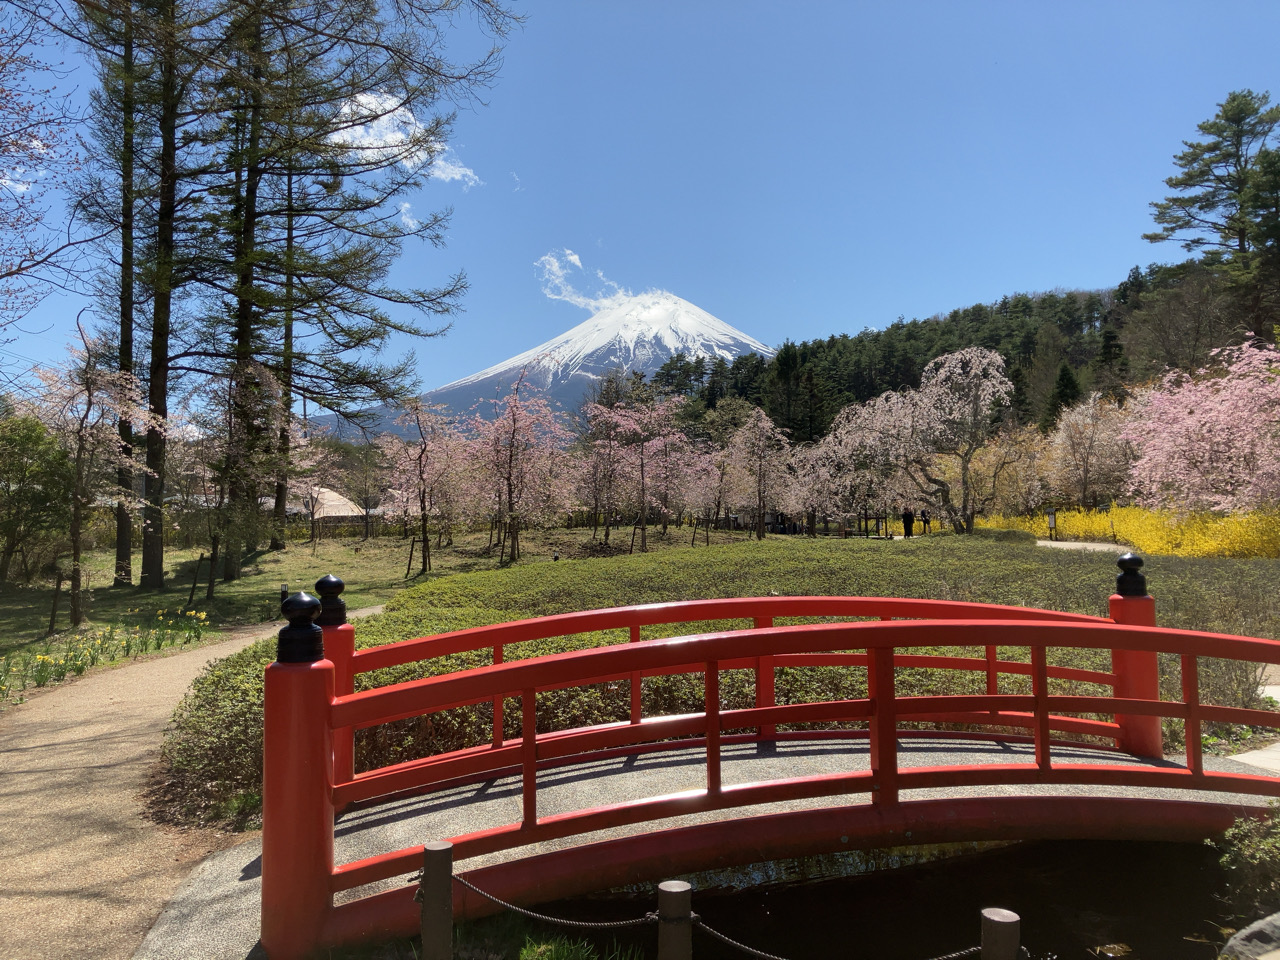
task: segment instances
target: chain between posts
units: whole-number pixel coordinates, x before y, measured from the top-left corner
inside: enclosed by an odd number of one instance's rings
[[[962,960],[967,957],[976,956],[980,954],[982,950],[982,946],[976,946],[967,949],[939,956],[930,960]],[[1030,960],[1030,956],[1029,952],[1025,946],[1019,946],[1017,955],[1020,960]]]
[[[576,921],[542,914],[505,901],[479,888],[460,875],[454,875],[453,879],[471,891],[504,908],[532,919],[578,929],[619,929],[663,922],[657,912],[649,912],[639,918],[617,921]],[[697,913],[691,913],[688,921],[712,937],[749,955],[767,960],[786,960],[786,958],[747,946],[723,934],[706,924]],[[977,946],[936,957],[930,960],[957,960],[978,955],[983,948]],[[1019,946],[1018,956],[1024,960],[1028,960],[1029,954],[1025,946]],[[421,887],[414,898],[419,901],[421,895]],[[421,880],[420,874],[415,880]],[[682,918],[676,922],[684,922]]]
[[[693,923],[711,936],[747,954],[767,960],[785,960],[785,958],[750,947],[733,940],[710,927],[694,914]]]
[[[454,875],[453,879],[475,893],[505,908],[522,915],[545,922],[583,929],[616,929],[649,924],[658,922],[657,912],[651,912],[640,918],[620,921],[577,921],[554,917],[538,913],[507,902],[477,887],[460,875]]]

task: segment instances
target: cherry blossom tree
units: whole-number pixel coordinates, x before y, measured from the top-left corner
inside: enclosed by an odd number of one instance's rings
[[[496,521],[504,536],[502,551],[512,563],[520,558],[520,530],[547,520],[561,512],[570,501],[574,470],[564,452],[571,439],[570,433],[548,401],[525,382],[522,375],[505,398],[495,402],[497,416],[490,421],[478,416],[471,421],[479,475],[493,493]]]
[[[420,572],[424,574],[431,570],[429,522],[433,515],[441,521],[441,536],[451,520],[456,500],[453,494],[463,459],[462,448],[463,441],[450,419],[442,414],[439,407],[428,407],[415,400],[406,404],[406,412],[396,422],[410,430],[409,436],[387,435],[381,441],[391,464],[394,481],[399,488],[411,492],[416,501],[422,549]]]
[[[864,405],[850,405],[837,415],[828,434],[820,441],[811,458],[810,473],[812,481],[827,489],[831,512],[847,524],[868,509],[878,514],[886,510],[891,499],[890,485],[894,470],[884,457],[867,426]]]
[[[1188,375],[1172,371],[1155,387],[1132,399],[1133,416],[1122,436],[1137,452],[1131,476],[1131,489],[1140,504],[1229,511],[1274,506],[1280,498],[1280,355],[1274,346],[1248,344],[1214,351],[1211,365]]]
[[[757,539],[764,539],[766,511],[778,505],[787,481],[787,463],[790,446],[784,431],[776,426],[763,410],[755,407],[747,420],[729,441],[728,450],[733,467],[748,480]]]
[[[1095,506],[1100,502],[1108,502],[1122,493],[1128,477],[1132,448],[1122,437],[1128,414],[1118,404],[1094,392],[1081,403],[1061,414],[1050,442],[1050,463],[1059,496],[1081,506]]]
[[[82,348],[72,348],[67,361],[59,368],[38,368],[35,374],[41,385],[39,416],[65,446],[72,469],[69,535],[71,558],[70,583],[70,612],[72,627],[78,627],[84,620],[84,575],[82,561],[86,520],[96,498],[115,487],[115,471],[123,455],[116,430],[117,420],[124,416],[136,423],[150,424],[138,382],[130,375],[112,370],[99,360],[108,355],[104,345],[87,337],[81,330]]]
[[[688,440],[677,425],[677,417],[686,398],[678,395],[659,399],[633,399],[608,407],[592,404],[592,415],[598,423],[612,425],[606,432],[618,443],[621,454],[621,480],[630,491],[630,498],[636,510],[641,552],[647,552],[649,517],[656,511],[665,526],[671,517],[673,504],[679,500],[684,458],[687,454]]]
[[[689,451],[685,476],[686,502],[695,519],[691,545],[696,545],[699,521],[704,525],[704,543],[710,545],[710,530],[719,521],[720,509],[724,501],[724,483],[727,472],[727,461],[722,452],[708,441],[691,442]]]
[[[791,451],[787,482],[783,497],[783,506],[785,511],[806,517],[809,535],[815,537],[819,515],[826,517],[836,512],[837,487],[832,470],[833,465],[823,445],[810,443],[794,446]]]
[[[579,497],[592,512],[593,540],[597,536],[600,517],[604,519],[604,543],[609,543],[610,535],[619,506],[619,486],[624,467],[622,446],[619,440],[619,426],[617,418],[613,416],[611,406],[593,402],[585,405],[582,411],[587,423],[584,436],[585,456],[579,476]]]
[[[1004,513],[1029,515],[1038,511],[1050,500],[1052,493],[1051,477],[1053,473],[1050,441],[1034,423],[1010,429],[1005,439],[1019,451],[1019,458],[1005,467],[999,479],[993,504],[996,509]]]
[[[922,372],[920,389],[889,392],[865,404],[849,406],[838,415],[832,433],[839,431],[844,440],[846,457],[859,469],[881,473],[891,481],[896,478],[918,498],[934,505],[957,533],[972,532],[975,514],[993,500],[1002,470],[1019,456],[1013,445],[1001,445],[998,456],[987,455],[980,471],[977,457],[997,433],[1013,392],[1013,385],[1006,375],[999,353],[975,346],[933,359]]]

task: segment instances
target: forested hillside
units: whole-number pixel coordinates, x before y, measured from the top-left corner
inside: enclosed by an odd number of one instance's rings
[[[797,441],[814,441],[826,434],[836,414],[850,403],[865,402],[889,390],[919,387],[921,371],[931,359],[972,345],[1000,352],[1016,388],[1015,408],[1020,421],[1051,426],[1058,412],[1092,391],[1122,399],[1128,388],[1151,380],[1168,367],[1192,371],[1205,363],[1211,349],[1243,342],[1249,333],[1274,343],[1274,318],[1259,316],[1237,300],[1226,268],[1218,256],[1171,265],[1135,266],[1113,290],[1010,294],[991,304],[976,304],[922,320],[898,320],[882,330],[834,334],[824,340],[785,342],[772,362],[753,354],[709,365],[677,356],[652,378],[655,387],[691,397],[693,417],[733,395],[760,406]]]

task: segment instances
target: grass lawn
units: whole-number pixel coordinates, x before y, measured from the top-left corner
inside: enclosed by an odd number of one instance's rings
[[[499,568],[496,549],[490,549],[487,532],[457,536],[454,547],[432,548],[432,573],[419,576],[420,552],[415,552],[413,567],[406,578],[410,541],[391,536],[367,540],[343,538],[291,543],[286,551],[262,551],[251,554],[244,564],[242,579],[228,583],[217,580],[213,602],[204,600],[209,565],[204,562],[192,604],[187,603],[200,550],[173,548],[166,552],[166,587],[159,592],[112,586],[113,549],[92,550],[85,559],[89,592],[85,629],[154,624],[158,610],[175,611],[189,609],[206,612],[208,627],[272,622],[278,619],[280,583],[288,583],[290,591],[311,590],[316,579],[332,571],[349,585],[344,596],[350,610],[384,603],[401,590],[444,575]],[[0,656],[44,651],[46,645],[54,591],[52,582],[23,586],[0,583]],[[556,552],[566,558],[625,551],[630,537],[619,534],[611,550],[592,542],[589,528],[523,532],[521,539],[525,555],[518,567],[548,562]],[[688,548],[688,531],[650,538],[657,550]],[[55,633],[69,631],[68,597],[65,585],[59,599]],[[713,534],[712,543],[730,541],[729,533]],[[140,558],[134,553],[135,577]]]

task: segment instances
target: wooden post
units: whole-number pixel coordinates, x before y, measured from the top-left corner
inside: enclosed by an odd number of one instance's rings
[[[872,802],[881,808],[895,806],[898,802],[897,779],[897,751],[895,697],[894,648],[873,647],[868,650],[869,658],[868,679],[869,697],[873,701],[869,735],[870,765],[873,777]]]
[[[333,868],[333,809],[330,793],[332,754],[329,713],[334,694],[334,665],[323,657],[323,630],[313,622],[321,610],[320,601],[304,592],[291,596],[281,607],[290,624],[280,631],[277,660],[266,667],[264,701],[263,812],[260,941],[271,960],[303,960],[320,946],[321,931],[333,902],[329,885]]]
[[[684,881],[665,881],[659,884],[658,909],[659,919],[658,960],[692,960],[692,930],[691,885]]]
[[[325,657],[334,664],[335,696],[349,695],[354,692],[353,658],[355,650],[355,630],[346,620],[346,602],[340,598],[346,586],[342,580],[332,575],[327,575],[316,582],[315,587],[321,603],[321,611],[316,622],[323,630],[323,645]],[[354,778],[354,729],[348,727],[333,731],[333,784],[348,782]]]
[[[1117,592],[1109,598],[1110,617],[1115,623],[1137,626],[1156,626],[1154,599],[1147,593],[1146,577],[1139,571],[1143,565],[1142,557],[1127,552],[1115,562],[1122,572],[1116,578]],[[1157,653],[1148,651],[1112,650],[1112,670],[1115,676],[1115,697],[1159,701],[1159,670]],[[1164,758],[1161,717],[1141,715],[1117,715],[1116,721],[1120,728],[1117,744],[1124,751],[1141,757]]]
[[[1018,914],[1004,908],[987,908],[981,911],[981,947],[980,960],[1017,960],[1020,944],[1020,919]]]
[[[452,936],[453,908],[452,843],[445,841],[430,841],[424,845],[424,864],[417,897],[420,901],[420,926],[422,949],[421,960],[452,960],[453,954]]]
[[[187,607],[190,608],[193,604],[195,590],[198,584],[199,572],[205,558],[204,552],[201,552],[198,558],[189,595]]]
[[[57,611],[64,577],[61,569],[57,569],[56,582],[53,598],[47,635],[51,635],[55,632]]]

